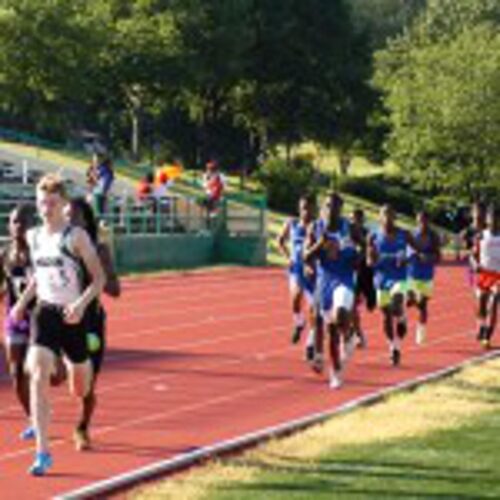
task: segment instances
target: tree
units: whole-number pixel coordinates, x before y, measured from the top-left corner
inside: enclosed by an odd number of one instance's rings
[[[82,102],[92,93],[94,56],[102,42],[103,29],[94,20],[84,0],[55,0],[48,2],[41,0],[0,0],[0,107],[2,111],[20,122],[21,126],[43,133],[48,130],[61,134],[80,114]]]
[[[441,189],[464,196],[471,197],[480,192],[494,188],[499,192],[500,154],[500,33],[500,6],[495,0],[433,0],[408,32],[391,43],[389,47],[378,54],[375,83],[384,93],[384,101],[389,113],[389,123],[392,129],[387,146],[391,155],[419,184],[432,189]]]
[[[363,85],[357,41],[353,33],[349,10],[343,0],[322,1],[314,0],[307,2],[296,0],[277,2],[270,0],[254,0],[253,23],[256,35],[252,55],[253,65],[250,77],[251,86],[247,101],[249,121],[272,143],[285,143],[288,151],[295,144],[307,138],[330,144],[341,137],[352,124],[346,117],[351,114],[356,102],[355,88]]]
[[[140,158],[141,142],[141,124],[146,113],[152,112],[156,99],[171,97],[177,87],[176,75],[178,50],[173,16],[167,2],[159,2],[151,0],[131,0],[118,2],[110,0],[106,2],[95,0],[95,10],[101,10],[102,16],[107,22],[107,38],[100,51],[99,68],[100,72],[101,102],[122,116],[124,112],[130,127],[130,152],[134,159]]]

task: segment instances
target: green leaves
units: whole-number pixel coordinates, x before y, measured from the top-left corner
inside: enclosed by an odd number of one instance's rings
[[[480,192],[500,190],[498,178],[500,171],[500,33],[500,5],[489,0],[443,0],[430,2],[428,9],[405,35],[399,38],[377,56],[375,83],[385,94],[385,104],[389,112],[389,120],[392,130],[387,147],[393,158],[421,184],[435,189],[442,188],[459,195],[471,197]]]

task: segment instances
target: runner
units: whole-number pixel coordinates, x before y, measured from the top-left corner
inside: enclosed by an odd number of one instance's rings
[[[97,378],[101,368],[106,346],[106,313],[100,301],[96,299],[88,306],[87,325],[87,341],[92,367],[92,380],[89,393],[82,400],[81,411],[79,421],[74,433],[75,446],[78,451],[84,451],[91,447],[89,432],[90,423],[97,404],[96,389]],[[121,286],[115,271],[111,254],[108,245],[98,241],[98,226],[91,206],[82,197],[70,201],[68,217],[72,225],[84,229],[88,234],[97,251],[106,277],[104,292],[111,297],[118,298],[121,294]],[[90,276],[86,275],[83,283],[88,286]]]
[[[415,241],[421,250],[419,251],[409,248],[408,276],[408,305],[417,307],[419,314],[416,330],[415,340],[417,344],[421,344],[425,342],[426,336],[426,327],[428,319],[428,302],[432,296],[435,271],[435,267],[441,256],[439,235],[430,227],[429,220],[429,214],[425,211],[421,211],[417,216],[418,228],[413,235]]]
[[[381,228],[368,238],[368,264],[374,266],[375,275],[374,281],[377,292],[377,303],[383,314],[384,322],[384,331],[389,343],[391,362],[395,367],[401,363],[401,341],[407,334],[407,324],[405,312],[405,302],[407,273],[406,266],[406,253],[408,245],[415,246],[412,236],[408,232],[397,227],[395,213],[391,206],[385,204],[380,210]]]
[[[484,230],[479,240],[479,249],[478,256],[479,260],[478,275],[478,286],[481,292],[481,303],[484,303],[486,307],[480,318],[482,322],[479,339],[485,348],[489,348],[491,343],[491,339],[495,330],[500,300],[500,206],[491,206],[488,212],[487,229]]]
[[[310,333],[307,345],[311,345],[310,339],[314,339],[315,309],[314,311],[315,274],[313,270],[304,264],[303,256],[305,239],[309,226],[313,223],[315,208],[314,200],[310,197],[302,196],[299,201],[299,217],[290,219],[286,222],[278,239],[278,246],[281,252],[287,259],[289,263],[288,271],[290,296],[291,300],[294,325],[291,340],[294,345],[299,342],[307,323],[302,311],[303,299],[306,298],[310,329]]]
[[[49,422],[49,401],[48,392],[51,374],[56,366],[56,358],[63,353],[67,364],[70,389],[75,396],[84,398],[89,391],[91,370],[86,342],[85,317],[88,306],[99,296],[104,284],[104,275],[95,249],[86,232],[67,223],[64,214],[64,209],[67,199],[63,181],[57,176],[50,174],[43,177],[37,185],[37,205],[42,225],[27,232],[27,236],[33,267],[33,276],[21,297],[10,313],[14,321],[21,321],[29,304],[35,297],[38,302],[33,314],[33,337],[28,354],[27,365],[30,376],[30,393],[31,413],[36,433],[36,453],[34,462],[28,471],[37,477],[44,475],[54,462],[49,450],[48,428]],[[80,280],[83,269],[87,269],[91,278],[89,285],[84,291]]]
[[[318,283],[321,310],[329,335],[329,346],[331,363],[330,376],[330,388],[336,389],[342,386],[342,372],[355,346],[355,338],[350,335],[350,329],[354,304],[354,277],[356,262],[356,253],[353,240],[354,236],[350,223],[342,216],[343,199],[337,194],[332,192],[325,201],[325,219],[319,221],[311,231],[307,239],[305,257],[308,262],[316,262],[318,271]],[[343,346],[343,355],[341,355],[341,342]]]
[[[29,379],[24,369],[30,334],[30,316],[32,305],[27,308],[26,313],[20,321],[14,321],[10,316],[11,311],[27,285],[30,272],[30,261],[29,250],[26,238],[26,232],[32,224],[33,220],[30,207],[23,205],[16,207],[9,215],[9,232],[10,240],[8,246],[0,251],[0,294],[1,296],[5,285],[5,295],[4,299],[6,308],[5,325],[5,347],[7,362],[15,393],[29,422],[30,420],[29,389]],[[25,440],[34,438],[34,430],[30,422],[20,437]]]
[[[480,236],[486,228],[486,205],[482,202],[475,202],[471,207],[472,219],[470,224],[461,234],[463,244],[465,248],[469,264],[467,275],[468,282],[473,289],[476,302],[476,311],[477,325],[476,334],[479,341],[483,338],[486,327],[484,319],[487,315],[487,299],[486,295],[482,293],[477,284],[477,276],[478,260],[477,243]]]
[[[358,340],[358,347],[365,348],[367,344],[366,336],[362,329],[360,309],[363,300],[368,311],[373,311],[376,306],[376,294],[373,282],[373,268],[369,266],[366,259],[367,246],[367,241],[369,232],[365,225],[365,216],[364,211],[360,208],[356,208],[353,212],[351,221],[353,229],[357,234],[358,238],[356,247],[359,258],[359,266],[356,275],[356,281],[355,296],[356,298],[353,316],[353,332],[356,336]]]

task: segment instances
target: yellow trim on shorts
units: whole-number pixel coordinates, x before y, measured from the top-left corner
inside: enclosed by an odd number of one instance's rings
[[[391,288],[387,290],[383,289],[377,289],[377,304],[379,308],[383,308],[390,305],[394,296],[398,294],[406,295],[408,288],[408,283],[405,281],[399,281],[394,284]]]
[[[417,296],[429,299],[432,297],[433,293],[434,285],[433,280],[424,280],[410,279],[408,286],[409,290],[417,295]]]

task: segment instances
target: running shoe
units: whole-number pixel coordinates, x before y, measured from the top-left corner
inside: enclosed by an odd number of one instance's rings
[[[75,429],[73,436],[76,451],[85,451],[91,448],[90,438],[87,430],[81,429]]]
[[[481,340],[481,344],[482,346],[485,350],[489,350],[491,347],[491,343],[490,339],[486,338],[485,338]]]
[[[32,465],[29,469],[29,473],[34,476],[44,476],[47,472],[53,465],[53,460],[51,455],[47,452],[39,452],[35,454],[35,459]]]
[[[329,385],[330,389],[335,390],[340,389],[343,384],[342,375],[340,371],[337,371],[332,369],[330,372]]]
[[[34,440],[36,436],[36,432],[33,426],[29,425],[26,429],[22,431],[20,435],[20,439],[24,441]]]

